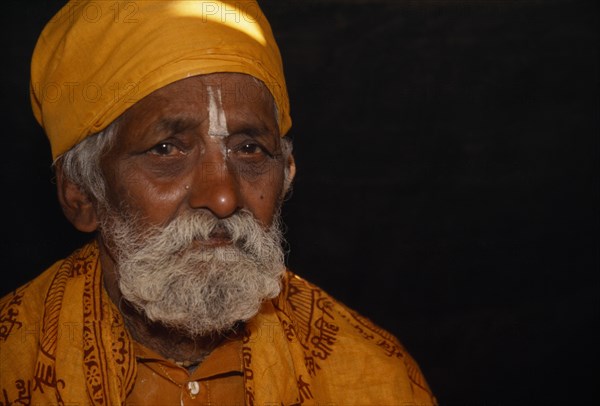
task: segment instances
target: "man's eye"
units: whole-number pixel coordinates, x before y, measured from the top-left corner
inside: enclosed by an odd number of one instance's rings
[[[170,143],[159,143],[150,149],[149,152],[150,153],[154,155],[162,156],[166,156],[173,155],[179,152],[179,149],[174,145]]]
[[[253,143],[246,143],[248,144],[243,144],[239,149],[240,152],[247,154],[253,154],[260,153],[264,152],[262,148],[258,145]]]
[[[266,148],[257,143],[251,142],[247,142],[249,143],[244,143],[233,149],[232,153],[233,152],[240,154],[241,156],[254,157],[262,156],[263,157],[273,157]]]

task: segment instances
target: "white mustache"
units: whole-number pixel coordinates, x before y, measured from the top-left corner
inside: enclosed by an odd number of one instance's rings
[[[263,227],[256,221],[252,213],[246,210],[242,210],[228,218],[220,219],[207,211],[199,211],[189,212],[180,215],[165,226],[151,226],[144,229],[134,241],[130,241],[137,251],[145,251],[148,246],[153,246],[159,239],[162,253],[170,255],[174,255],[190,249],[202,249],[193,242],[206,242],[214,238],[221,238],[230,240],[232,245],[242,252],[247,253],[257,248],[254,242],[261,238],[265,231]]]

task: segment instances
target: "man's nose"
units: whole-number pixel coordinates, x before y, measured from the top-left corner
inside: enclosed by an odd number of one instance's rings
[[[218,218],[226,218],[237,212],[242,206],[239,183],[234,171],[228,165],[225,153],[219,151],[215,153],[207,154],[200,159],[195,170],[194,181],[190,187],[189,196],[189,203],[192,208],[197,209],[205,209],[211,212]]]

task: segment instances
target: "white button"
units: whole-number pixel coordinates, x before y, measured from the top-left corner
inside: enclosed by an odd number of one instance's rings
[[[196,381],[190,381],[189,383],[188,381],[187,387],[189,391],[190,395],[195,396],[199,394],[200,390],[200,386],[198,382]]]

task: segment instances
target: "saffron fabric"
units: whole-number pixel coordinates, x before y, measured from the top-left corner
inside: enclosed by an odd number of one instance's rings
[[[173,82],[190,76],[220,72],[232,72],[249,74],[263,81],[274,97],[279,115],[280,136],[285,135],[291,126],[288,97],[280,54],[268,22],[255,0],[209,1],[149,1],[131,2],[75,0],[68,2],[49,22],[40,35],[32,56],[30,91],[34,115],[45,131],[50,141],[53,159],[62,154],[88,136],[104,129],[134,103],[153,91]]]
[[[218,353],[229,354],[222,358],[231,360],[231,351],[238,351],[245,405],[306,405],[329,404],[358,405],[430,405],[436,402],[416,363],[394,337],[336,301],[320,289],[287,271],[283,280],[283,290],[276,299],[264,303],[259,313],[245,325],[245,330],[237,342],[226,342],[232,348],[215,350],[213,362],[218,363]],[[103,288],[97,243],[90,243],[64,260],[58,262],[31,282],[0,300],[0,394],[2,402],[46,405],[67,403],[102,405],[126,404],[128,397],[135,393],[141,358],[153,358],[134,343],[125,328],[122,317]],[[157,399],[146,399],[146,404],[155,404]],[[158,376],[155,381],[160,387],[162,378]],[[230,368],[223,372],[236,372]]]

